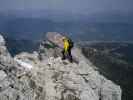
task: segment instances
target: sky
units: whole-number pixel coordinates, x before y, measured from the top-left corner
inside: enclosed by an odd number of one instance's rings
[[[30,11],[42,10],[59,11],[65,12],[78,13],[85,14],[101,12],[115,11],[126,12],[132,12],[133,10],[133,5],[132,7],[133,1],[133,0],[0,0],[0,11],[22,10],[27,11],[27,10]]]

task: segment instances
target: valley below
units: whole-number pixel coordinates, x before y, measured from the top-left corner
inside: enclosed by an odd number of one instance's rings
[[[101,74],[102,74],[108,78],[109,79],[120,85],[123,91],[122,99],[125,100],[132,100],[133,98],[133,85],[132,87],[133,81],[133,77],[132,79],[133,73],[133,57],[132,53],[133,49],[133,45],[132,43],[116,42],[100,42],[98,43],[94,43],[82,45],[82,51],[85,56],[95,65],[96,65]]]

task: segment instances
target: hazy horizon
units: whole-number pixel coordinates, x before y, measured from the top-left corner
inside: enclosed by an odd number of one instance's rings
[[[92,40],[125,40],[133,40],[133,34],[132,36],[133,31],[132,26],[133,28],[133,5],[132,7],[133,1],[131,0],[20,0],[0,0],[0,32],[3,32],[7,34],[16,38],[29,38],[36,39],[40,38],[42,33],[45,33],[51,31],[66,33],[71,34],[72,37],[79,39],[82,37],[82,40],[87,40],[85,39]]]
[[[132,7],[133,1],[131,0],[20,0],[22,1],[14,0],[0,0],[0,11],[4,12],[9,11],[19,10],[28,11],[33,11],[46,10],[54,12],[60,11],[61,12],[76,13],[81,14],[85,14],[85,15],[94,13],[105,12],[115,11],[120,12],[124,12],[128,13],[133,12],[133,5]]]

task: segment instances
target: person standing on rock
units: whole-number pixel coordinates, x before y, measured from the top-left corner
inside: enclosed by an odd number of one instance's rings
[[[63,41],[64,45],[62,52],[62,60],[66,60],[64,59],[68,58],[70,62],[73,62],[73,59],[71,54],[71,50],[73,47],[73,43],[71,39],[66,37],[63,37]]]

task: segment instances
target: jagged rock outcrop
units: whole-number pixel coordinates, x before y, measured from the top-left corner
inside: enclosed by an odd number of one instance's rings
[[[121,91],[120,87],[109,80],[107,80],[104,76],[100,75],[98,71],[94,70],[94,65],[90,63],[92,62],[87,61],[83,55],[81,54],[80,49],[75,48],[75,52],[80,58],[78,59],[78,63],[74,62],[75,63],[70,63],[68,60],[62,61],[60,57],[60,49],[49,42],[45,41],[44,40],[39,52],[29,53],[24,53],[24,52],[18,55],[16,55],[13,59],[10,55],[5,47],[5,43],[3,40],[2,44],[4,42],[2,45],[0,44],[0,48],[3,52],[0,55],[0,56],[4,56],[5,58],[0,57],[0,100],[121,100]],[[7,64],[5,59],[10,59],[8,60],[10,61],[7,60]],[[3,50],[1,48],[4,48],[6,49],[4,50]]]

